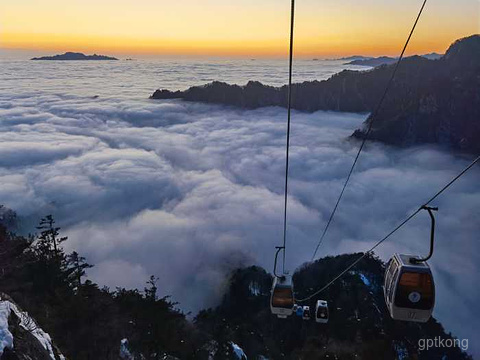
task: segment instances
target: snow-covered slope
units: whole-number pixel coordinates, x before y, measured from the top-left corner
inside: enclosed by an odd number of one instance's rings
[[[0,298],[0,359],[3,359],[8,354],[8,359],[32,359],[65,360],[65,358],[58,350],[53,343],[51,337],[42,328],[38,326],[34,319],[21,309],[7,296],[1,293]]]
[[[10,316],[10,303],[7,301],[2,301],[0,304],[0,357],[3,353],[5,348],[13,348],[13,334],[9,331],[8,320]]]

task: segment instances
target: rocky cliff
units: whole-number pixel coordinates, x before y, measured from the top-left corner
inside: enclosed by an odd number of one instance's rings
[[[393,84],[375,121],[371,135],[371,139],[402,146],[426,143],[437,143],[459,150],[475,153],[480,153],[480,35],[473,35],[456,41],[439,60],[431,60],[418,56],[409,57],[402,61]],[[353,112],[371,112],[375,107],[393,71],[394,65],[386,65],[367,71],[343,71],[324,81],[311,81],[292,85],[292,104],[294,109],[311,112],[321,110]],[[186,100],[229,105],[247,108],[255,108],[267,106],[287,106],[287,86],[273,87],[252,81],[244,86],[232,85],[220,82],[215,82],[181,91],[156,90],[151,99],[169,99],[180,98]],[[360,128],[353,136],[360,138],[364,136],[364,131]]]
[[[476,154],[480,153],[480,36],[476,35],[456,41],[440,60],[426,62],[422,65],[417,65],[417,72],[407,76],[401,70],[401,75],[397,78],[385,105],[382,109],[374,123],[370,139],[377,140],[396,145],[409,145],[427,143],[438,143],[454,149],[466,151]],[[364,137],[365,131],[361,128],[353,134],[357,137]]]

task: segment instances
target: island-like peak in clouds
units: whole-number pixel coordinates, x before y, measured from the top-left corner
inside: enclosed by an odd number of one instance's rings
[[[71,61],[82,60],[119,60],[116,58],[103,55],[99,55],[95,54],[91,55],[86,55],[82,53],[72,52],[66,52],[66,53],[58,55],[51,56],[37,57],[32,58],[31,60],[62,60],[66,61],[71,60]]]

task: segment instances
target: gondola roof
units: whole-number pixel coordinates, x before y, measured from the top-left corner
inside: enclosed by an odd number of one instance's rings
[[[421,259],[421,257],[414,255],[399,254],[395,254],[394,256],[402,267],[406,268],[419,269],[423,268],[426,270],[430,268],[426,262],[412,262],[411,260],[412,258],[417,259]]]

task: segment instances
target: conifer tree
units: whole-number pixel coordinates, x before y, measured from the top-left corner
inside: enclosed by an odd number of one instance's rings
[[[61,251],[60,244],[68,239],[65,237],[59,237],[59,233],[60,227],[55,227],[55,221],[52,215],[48,215],[41,219],[40,223],[37,227],[41,232],[38,238],[38,250],[48,258],[52,258],[52,254],[57,261]]]
[[[75,288],[77,288],[82,285],[81,278],[86,275],[85,270],[94,266],[89,264],[88,265],[85,258],[81,256],[75,251],[68,255],[67,256],[66,263],[67,269],[66,271],[69,279],[69,283]]]

